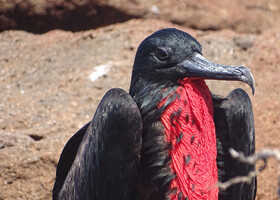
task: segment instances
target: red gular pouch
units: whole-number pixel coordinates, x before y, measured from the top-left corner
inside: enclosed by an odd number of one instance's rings
[[[165,127],[166,141],[172,144],[172,147],[169,151],[172,161],[170,165],[173,171],[177,176],[172,181],[170,191],[178,191],[170,194],[171,199],[181,199],[200,200],[218,200],[218,188],[213,186],[215,185],[218,179],[216,159],[217,154],[216,145],[216,140],[215,127],[213,117],[213,104],[210,90],[203,79],[196,79],[186,78],[179,81],[180,85],[176,90],[177,94],[177,98],[166,108],[161,117],[161,119]],[[159,104],[159,107],[163,105],[168,97]]]

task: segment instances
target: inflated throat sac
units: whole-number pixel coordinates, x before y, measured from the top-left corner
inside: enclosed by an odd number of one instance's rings
[[[218,188],[214,186],[218,180],[216,160],[217,151],[216,148],[216,142],[215,127],[213,119],[213,104],[210,91],[204,80],[200,79],[185,79],[179,82],[181,85],[176,89],[177,97],[165,110],[162,115],[161,119],[165,127],[166,141],[172,144],[172,148],[168,151],[173,161],[170,164],[173,173],[177,175],[171,182],[170,197],[172,199],[184,198],[189,199],[197,199],[218,200]],[[159,107],[163,105],[168,97],[159,104]]]

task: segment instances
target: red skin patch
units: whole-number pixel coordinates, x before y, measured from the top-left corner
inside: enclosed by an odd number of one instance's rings
[[[178,94],[178,98],[167,107],[162,116],[161,119],[165,127],[166,139],[168,143],[172,143],[173,148],[168,152],[172,158],[171,167],[173,171],[178,176],[171,182],[171,186],[170,190],[177,188],[177,193],[170,194],[170,199],[178,199],[178,194],[183,199],[187,197],[190,200],[207,200],[218,200],[218,188],[213,186],[218,180],[216,160],[217,153],[216,146],[216,142],[215,127],[213,119],[213,104],[210,91],[204,80],[200,79],[185,79],[179,82],[181,85],[175,90]],[[159,105],[159,107],[163,105],[166,100],[165,98]]]

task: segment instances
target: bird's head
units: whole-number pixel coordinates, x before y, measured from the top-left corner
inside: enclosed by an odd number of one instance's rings
[[[215,64],[205,59],[202,55],[202,48],[197,40],[187,33],[173,28],[159,30],[148,37],[140,44],[140,45],[137,51],[133,68],[132,80],[134,79],[142,79],[157,82],[162,82],[166,81],[177,82],[185,78],[195,78],[219,80],[229,80],[240,81],[248,84],[252,89],[253,94],[255,87],[254,79],[249,69],[243,66],[235,66]]]

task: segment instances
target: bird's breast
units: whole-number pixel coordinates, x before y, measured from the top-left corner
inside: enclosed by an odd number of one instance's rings
[[[170,165],[172,172],[176,174],[176,178],[172,180],[170,190],[170,199],[177,199],[183,198],[192,199],[197,199],[218,200],[218,188],[214,186],[217,181],[216,148],[216,142],[215,127],[213,119],[213,106],[211,94],[204,80],[198,80],[184,79],[176,90],[177,94],[177,98],[166,108],[161,117],[162,122],[165,128],[166,139],[168,143],[171,143],[172,147],[169,151],[172,161]],[[159,104],[159,107],[163,105],[167,98]]]

